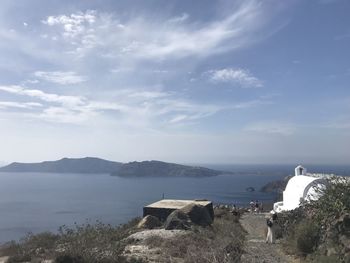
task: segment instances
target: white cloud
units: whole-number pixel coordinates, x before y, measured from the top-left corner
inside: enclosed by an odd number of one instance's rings
[[[20,103],[22,102],[4,101],[0,101],[0,109],[13,108],[30,109],[38,107],[42,107],[43,105],[39,103],[33,102],[28,102]]]
[[[112,73],[127,73],[132,71],[134,69],[130,68],[114,68],[109,71]]]
[[[3,91],[14,94],[27,96],[37,98],[43,101],[50,102],[59,103],[63,105],[70,106],[79,106],[85,104],[85,98],[84,98],[80,96],[65,96],[43,92],[43,91],[35,89],[27,89],[21,86],[17,86],[13,85],[15,86],[0,86],[0,91]]]
[[[41,22],[51,27],[58,27],[61,36],[71,47],[70,52],[81,57],[87,55],[91,49],[98,48],[97,53],[102,56],[106,54],[117,57],[125,57],[137,59],[156,59],[181,58],[191,56],[205,56],[242,47],[255,41],[258,37],[257,33],[269,20],[267,13],[269,9],[261,2],[252,0],[253,1],[244,1],[227,16],[218,18],[209,22],[204,23],[192,22],[188,19],[189,15],[185,13],[180,16],[166,19],[161,16],[144,19],[142,15],[121,20],[116,14],[106,13],[95,11],[80,12],[68,15],[49,16]],[[57,30],[52,30],[53,34],[57,34]]]
[[[141,91],[137,92],[132,92],[127,96],[132,97],[137,97],[141,98],[148,99],[158,98],[165,97],[169,96],[169,93],[157,91]]]
[[[169,121],[169,123],[176,123],[187,119],[189,117],[186,115],[178,115],[176,116]]]
[[[259,122],[248,125],[244,130],[247,131],[259,133],[276,134],[282,135],[286,136],[294,134],[297,130],[295,125],[291,123],[282,122],[274,121],[266,121],[264,122]]]
[[[232,83],[240,85],[242,87],[261,87],[263,86],[263,82],[251,74],[248,69],[234,68],[223,68],[225,69],[211,70],[205,73],[209,75],[209,79],[215,83],[220,82]]]
[[[87,77],[78,75],[78,74],[72,71],[53,71],[49,72],[45,71],[37,71],[33,74],[37,77],[49,82],[55,83],[63,85],[72,84],[77,84],[83,82],[87,80]]]
[[[32,97],[48,103],[44,109],[43,107],[42,113],[38,115],[32,115],[33,118],[41,118],[45,120],[56,122],[76,123],[86,121],[99,114],[99,112],[106,110],[123,111],[127,112],[129,107],[115,103],[103,102],[90,100],[81,96],[68,96],[49,93],[36,89],[29,89],[19,86],[0,86],[0,91],[11,93],[17,95]],[[35,106],[43,105],[39,103],[31,103],[27,104],[23,104],[29,109]],[[12,106],[20,107],[20,104],[13,104]]]
[[[185,21],[189,18],[189,14],[185,13],[182,14],[182,15],[175,17],[172,18],[168,20],[168,22],[173,23],[180,23]]]
[[[83,12],[79,12],[75,14],[71,14],[70,16],[63,15],[55,16],[48,16],[47,19],[42,21],[45,24],[50,25],[48,26],[60,25],[62,26],[64,31],[63,36],[72,38],[77,36],[80,34],[85,33],[86,28],[91,25],[96,21],[95,11],[93,11],[89,10],[84,13]]]
[[[30,79],[23,81],[23,84],[28,84],[26,83],[31,84],[35,84],[39,83],[39,80],[35,79]]]
[[[269,105],[274,103],[271,100],[263,98],[258,99],[249,101],[247,101],[238,103],[233,106],[236,109],[244,109],[251,108],[264,105]]]
[[[105,111],[114,111],[120,113],[119,120],[125,120],[130,123],[134,122],[135,124],[143,122],[147,125],[149,125],[162,119],[166,120],[173,119],[173,116],[179,113],[189,115],[186,119],[191,120],[202,118],[214,114],[221,109],[219,106],[198,104],[192,102],[170,97],[169,93],[158,91],[143,91],[121,90],[114,99],[114,102],[108,101],[96,101],[80,96],[70,96],[47,93],[37,89],[30,89],[20,86],[0,86],[0,91],[11,93],[17,95],[32,97],[48,103],[47,107],[43,109],[42,113],[34,116],[47,120],[58,122],[80,122],[88,120],[97,115],[101,114]],[[27,107],[34,106],[34,104],[28,104]],[[118,120],[112,118],[113,122]]]

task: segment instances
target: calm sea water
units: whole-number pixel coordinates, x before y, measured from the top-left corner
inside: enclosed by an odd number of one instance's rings
[[[284,166],[224,166],[206,165],[210,167],[235,172],[235,175],[227,175],[205,178],[124,178],[114,177],[104,174],[54,174],[32,173],[0,173],[0,243],[22,237],[28,232],[56,231],[60,225],[72,225],[76,222],[84,223],[87,219],[93,221],[97,220],[115,225],[124,223],[133,218],[142,215],[142,206],[161,199],[164,193],[165,198],[184,199],[196,199],[203,198],[211,200],[215,203],[225,203],[243,205],[247,205],[251,199],[257,199],[266,202],[270,201],[274,198],[274,194],[265,194],[258,191],[248,193],[245,188],[252,187],[258,189],[267,182],[281,178],[292,173],[294,167]],[[339,167],[328,170],[328,172],[336,172]],[[343,170],[350,174],[350,168],[348,167]]]

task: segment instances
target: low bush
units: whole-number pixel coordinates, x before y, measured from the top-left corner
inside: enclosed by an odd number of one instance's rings
[[[329,179],[329,183],[326,189],[319,189],[321,196],[318,200],[312,201],[304,204],[300,207],[292,211],[282,213],[279,217],[281,227],[284,234],[284,246],[288,253],[303,255],[310,261],[315,262],[346,262],[348,255],[348,247],[350,235],[350,220],[348,220],[350,212],[350,180],[340,177],[334,177]]]
[[[13,263],[26,262],[30,262],[32,261],[32,257],[29,255],[13,255],[15,256],[11,256],[7,261],[7,263]]]
[[[214,263],[218,262],[222,263],[231,262],[240,262],[240,257],[243,252],[243,248],[245,237],[244,231],[240,225],[236,220],[236,216],[232,215],[229,211],[219,209],[215,209],[215,214],[220,216],[215,218],[214,222],[211,227],[196,227],[189,231],[189,234],[168,239],[164,239],[159,237],[154,237],[150,238],[146,241],[148,246],[152,248],[160,248],[159,250],[164,261],[161,262],[172,262],[175,258],[180,259],[187,263]]]
[[[323,255],[312,255],[306,259],[306,262],[310,262],[325,263],[344,263],[344,261],[340,260],[338,256],[334,255],[329,256]],[[346,262],[345,260],[345,263],[350,263],[350,262]]]
[[[139,219],[137,218],[128,223],[120,226],[115,227],[98,222],[94,224],[87,223],[82,225],[75,224],[73,228],[64,226],[60,227],[58,234],[49,233],[33,234],[29,234],[18,242],[10,242],[1,249],[2,254],[10,257],[8,262],[21,262],[28,261],[33,262],[55,258],[55,262],[72,262],[76,263],[83,262],[87,263],[91,262],[127,262],[122,253],[126,244],[125,238],[135,231]]]
[[[305,255],[313,252],[316,248],[318,244],[319,238],[319,232],[320,230],[318,225],[317,225],[313,222],[309,220],[301,223],[297,225],[294,236],[296,241],[296,247],[299,253],[303,255]]]

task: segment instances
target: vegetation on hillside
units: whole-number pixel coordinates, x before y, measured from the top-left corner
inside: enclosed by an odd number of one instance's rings
[[[287,252],[302,256],[306,261],[317,262],[350,262],[350,181],[339,177],[334,177],[329,180],[329,185],[327,189],[321,190],[323,195],[319,200],[306,203],[297,209],[289,212],[282,213],[279,219],[284,235],[284,244]]]
[[[40,262],[46,259],[55,259],[55,262],[120,262],[137,262],[135,261],[128,261],[123,257],[122,252],[127,244],[125,238],[135,231],[139,219],[134,219],[128,223],[120,226],[115,227],[97,222],[93,224],[76,225],[73,229],[65,226],[60,228],[57,234],[48,232],[37,234],[29,234],[18,242],[11,242],[4,245],[0,251],[0,255],[5,256],[10,256],[9,263],[14,262]]]
[[[0,256],[10,256],[8,263],[15,262],[41,262],[44,260],[53,260],[57,263],[66,262],[73,262],[77,263],[84,262],[108,262],[129,263],[144,262],[144,258],[137,258],[132,254],[124,254],[126,245],[133,245],[132,240],[128,238],[131,234],[144,229],[138,229],[137,226],[139,219],[134,219],[127,224],[115,227],[97,222],[93,224],[76,225],[75,227],[71,228],[63,226],[59,230],[57,234],[51,233],[30,234],[18,242],[11,242],[7,244],[0,249]],[[188,230],[186,235],[181,235],[170,238],[163,238],[154,236],[145,241],[150,250],[155,247],[159,248],[158,253],[159,262],[213,263],[239,262],[243,249],[245,234],[238,220],[238,215],[233,215],[227,208],[215,209],[215,219],[213,224],[207,227],[195,226]]]
[[[148,240],[148,244],[151,248],[155,247],[159,248],[159,257],[163,260],[159,262],[174,262],[197,263],[231,263],[240,262],[241,257],[245,240],[245,233],[238,220],[239,216],[237,215],[232,215],[228,209],[223,208],[215,209],[215,219],[213,225],[207,228],[197,227],[193,228],[188,235],[175,237],[170,239],[164,239],[159,237],[155,237]]]

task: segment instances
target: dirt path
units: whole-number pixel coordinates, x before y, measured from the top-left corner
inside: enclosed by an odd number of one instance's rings
[[[282,252],[281,247],[278,241],[274,244],[265,244],[265,237],[266,221],[265,217],[268,215],[266,213],[254,214],[247,214],[249,213],[243,215],[240,221],[243,227],[247,232],[247,239],[245,247],[245,254],[242,255],[242,263],[280,263],[291,262],[295,263],[299,261],[292,258],[286,255]]]

